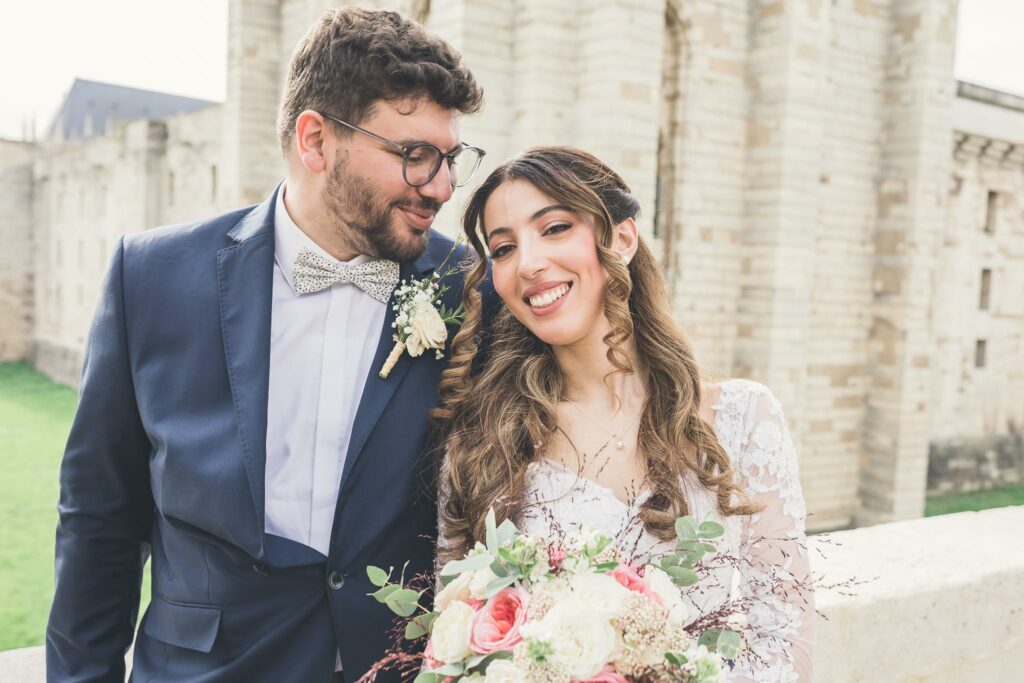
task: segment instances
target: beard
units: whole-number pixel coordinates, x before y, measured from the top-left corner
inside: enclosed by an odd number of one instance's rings
[[[405,199],[388,199],[376,186],[371,178],[354,173],[346,173],[347,159],[338,157],[321,194],[323,205],[334,220],[336,234],[358,253],[373,257],[388,259],[401,263],[415,261],[423,254],[429,241],[429,230],[418,234],[395,218],[395,210],[402,207],[431,211],[436,214],[442,204],[426,197],[416,201]]]

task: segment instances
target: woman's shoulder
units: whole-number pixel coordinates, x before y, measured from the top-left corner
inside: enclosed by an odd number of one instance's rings
[[[722,380],[705,382],[702,387],[704,392],[706,404],[712,409],[716,417],[723,411],[734,414],[769,414],[776,417],[781,417],[782,410],[780,402],[767,386],[754,380],[742,378],[731,378]]]

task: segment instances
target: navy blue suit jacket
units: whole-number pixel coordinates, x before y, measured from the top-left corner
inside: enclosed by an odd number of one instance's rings
[[[364,573],[367,565],[400,567],[409,560],[408,574],[431,571],[436,515],[426,451],[430,435],[427,414],[435,404],[436,386],[445,364],[428,353],[415,359],[404,354],[386,381],[376,375],[393,343],[391,304],[376,344],[376,355],[361,399],[342,476],[329,556],[264,532],[264,480],[274,235],[274,194],[264,203],[209,220],[154,230],[124,238],[114,254],[88,342],[79,403],[61,468],[55,595],[46,632],[48,681],[124,681],[124,653],[131,643],[139,604],[142,567],[151,551],[153,596],[136,637],[132,678],[138,682],[181,681],[330,681],[339,649],[348,680],[358,677],[392,645],[393,614],[366,594],[375,590]],[[453,243],[435,232],[420,260],[401,266],[402,278],[423,278],[440,265]],[[445,304],[455,307],[461,299],[462,274],[451,276]]]

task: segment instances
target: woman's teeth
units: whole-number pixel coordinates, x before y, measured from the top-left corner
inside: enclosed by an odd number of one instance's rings
[[[537,296],[529,297],[529,302],[531,306],[539,308],[547,307],[568,293],[570,286],[565,284],[549,290]]]

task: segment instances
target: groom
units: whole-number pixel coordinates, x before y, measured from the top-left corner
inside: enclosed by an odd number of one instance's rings
[[[433,502],[422,486],[429,474],[427,416],[444,363],[430,351],[414,359],[404,354],[385,380],[377,375],[393,344],[392,292],[399,280],[429,277],[451,251],[452,242],[429,229],[437,211],[475,171],[482,153],[461,143],[459,116],[479,110],[483,92],[450,46],[395,13],[347,8],[326,13],[294,52],[279,116],[279,133],[287,165],[286,179],[264,203],[205,220],[126,237],[115,251],[88,343],[79,404],[61,467],[55,596],[47,630],[47,676],[50,681],[124,681],[124,654],[133,641],[143,566],[152,553],[152,600],[134,639],[134,681],[354,682],[390,647],[392,613],[371,598],[366,565],[407,567],[406,576],[431,569],[436,516]],[[461,275],[451,275],[444,303],[453,308],[461,297]]]

